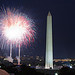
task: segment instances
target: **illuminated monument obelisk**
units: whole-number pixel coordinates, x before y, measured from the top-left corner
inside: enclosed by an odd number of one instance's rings
[[[49,69],[52,68],[53,70],[53,49],[52,36],[52,17],[50,12],[49,11],[47,18],[47,25],[46,38],[46,52],[45,65],[45,69]]]

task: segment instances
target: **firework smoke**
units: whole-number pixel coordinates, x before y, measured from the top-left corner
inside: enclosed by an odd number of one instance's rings
[[[6,60],[10,62],[14,62],[13,61],[12,57],[8,57],[10,56],[7,57],[3,59]]]
[[[16,58],[18,62],[18,65],[20,65],[20,59],[17,55]]]

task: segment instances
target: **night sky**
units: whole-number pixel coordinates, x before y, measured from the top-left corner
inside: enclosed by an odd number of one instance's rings
[[[45,47],[46,39],[45,41],[46,37],[46,27],[47,15],[49,11],[50,11],[52,15],[53,27],[53,44],[54,58],[75,58],[75,0],[0,0],[0,8],[6,8],[4,9],[9,8],[11,9],[14,8],[29,16],[34,22],[36,30],[35,40],[32,44],[31,42],[31,46],[28,46],[27,48],[23,45],[21,48],[21,55],[31,55],[35,56],[37,55],[41,56],[45,56],[45,51],[46,45]],[[1,9],[0,10],[1,12]]]

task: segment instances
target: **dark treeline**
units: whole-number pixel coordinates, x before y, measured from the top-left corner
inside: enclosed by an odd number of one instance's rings
[[[14,65],[11,63],[7,61],[6,61],[2,63],[0,63],[1,69],[2,69],[8,72],[9,73],[14,73],[14,75],[48,75],[43,73],[37,72],[35,68],[29,68],[31,67],[24,65],[26,64],[19,65],[21,66],[17,65]],[[67,67],[63,67],[59,70],[58,71],[58,75],[75,75],[75,69]],[[55,74],[51,73],[50,75],[54,75]],[[54,71],[49,71],[52,72],[53,72]]]

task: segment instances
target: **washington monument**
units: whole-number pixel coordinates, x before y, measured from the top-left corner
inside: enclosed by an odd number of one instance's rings
[[[46,52],[45,65],[45,69],[49,69],[52,68],[53,70],[53,49],[52,36],[52,17],[50,12],[49,11],[47,18],[47,25],[46,38]]]

